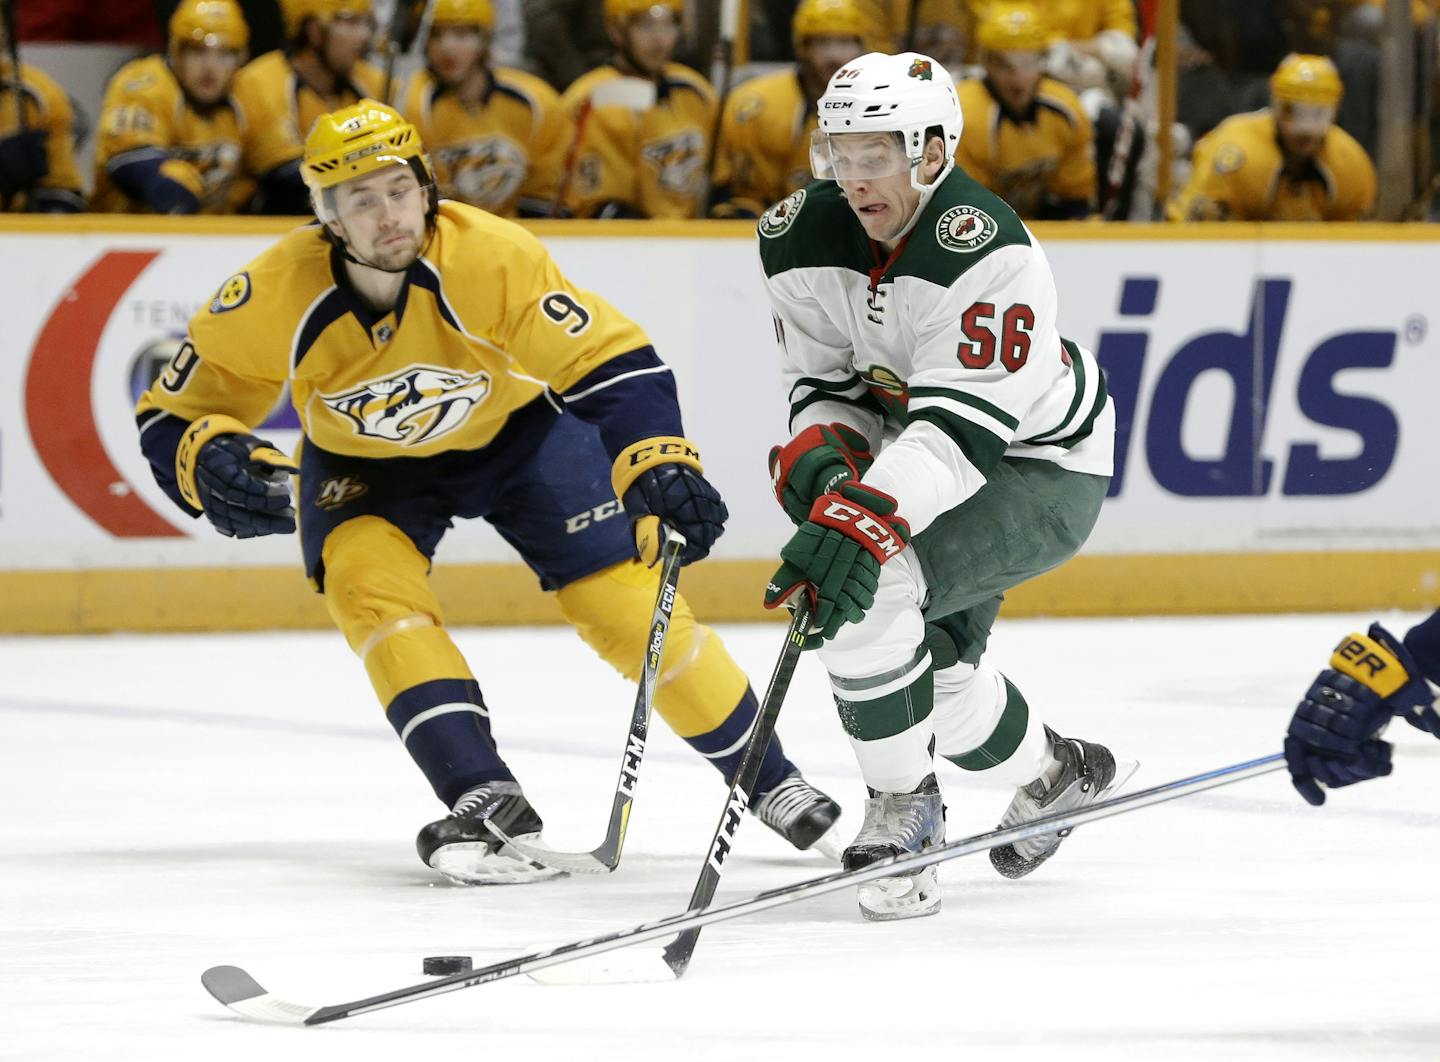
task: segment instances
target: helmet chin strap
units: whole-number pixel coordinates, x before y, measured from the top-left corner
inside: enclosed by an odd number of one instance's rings
[[[342,237],[337,237],[327,228],[343,259],[360,266],[393,275],[405,274],[413,263],[424,255],[433,239],[435,231],[434,225],[427,222],[427,234],[425,240],[413,261],[402,268],[394,269],[385,267],[358,257],[351,252],[348,240]],[[338,224],[344,229],[344,222],[336,220]]]
[[[913,228],[933,195],[943,181],[954,168],[954,161],[952,156],[930,184],[921,184],[916,180],[918,171],[923,162],[916,164],[911,171],[910,178],[912,186],[920,192],[920,198],[909,218],[899,231],[890,237],[887,242],[897,241],[905,237]]]

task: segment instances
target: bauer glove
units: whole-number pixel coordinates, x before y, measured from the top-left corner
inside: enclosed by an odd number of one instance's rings
[[[815,425],[801,431],[788,444],[771,448],[768,461],[774,494],[792,522],[798,525],[806,520],[815,499],[848,481],[858,481],[875,460],[865,435],[839,422],[823,426]]]
[[[192,506],[201,509],[222,535],[239,538],[295,533],[296,525],[289,476],[299,472],[297,465],[270,444],[252,435],[241,422],[225,415],[208,415],[193,422],[182,437],[176,458],[177,480],[181,494]]]
[[[802,591],[810,596],[814,605],[811,633],[819,636],[806,644],[813,648],[834,637],[844,622],[859,622],[874,602],[881,565],[904,549],[911,537],[908,523],[896,514],[897,503],[890,496],[862,483],[842,483],[837,491],[825,493],[814,501],[808,517],[781,550],[782,564],[769,581],[763,603],[768,610],[777,608]]]
[[[1295,711],[1283,747],[1294,787],[1311,805],[1322,805],[1326,798],[1321,786],[1336,788],[1392,773],[1392,746],[1379,736],[1393,715],[1400,714],[1422,729],[1430,729],[1427,719],[1435,719],[1432,692],[1410,652],[1379,623],[1370,625],[1368,635],[1352,634],[1341,640],[1332,655],[1329,667],[1318,675]]]
[[[704,478],[697,448],[686,439],[675,437],[654,437],[635,443],[620,453],[612,467],[612,484],[633,526],[638,554],[647,565],[656,563],[660,548],[659,524],[663,523],[683,535],[687,542],[680,555],[682,564],[689,564],[704,558],[722,532],[729,511],[715,488]]]

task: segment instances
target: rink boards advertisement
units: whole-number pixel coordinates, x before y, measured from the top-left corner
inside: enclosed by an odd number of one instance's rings
[[[1118,413],[1116,472],[1100,523],[1078,560],[1012,595],[1010,610],[1069,614],[1413,606],[1436,600],[1440,550],[1440,492],[1432,443],[1440,384],[1440,339],[1431,334],[1440,243],[1427,229],[1379,226],[1178,228],[1037,226],[1056,276],[1062,332],[1098,354]],[[7,280],[0,292],[6,326],[0,446],[0,591],[22,608],[7,610],[7,630],[303,625],[325,621],[301,578],[294,538],[231,541],[177,511],[156,485],[136,443],[133,401],[183,339],[188,317],[209,305],[219,284],[288,228],[283,222],[90,219],[53,222],[33,218],[0,223]],[[769,492],[764,455],[787,435],[773,331],[750,230],[744,224],[537,224],[563,271],[639,321],[676,372],[686,423],[732,513],[712,560],[686,573],[687,593],[714,618],[753,618],[767,568],[789,526]],[[453,622],[532,622],[553,617],[528,574],[488,525],[458,524],[437,553],[437,581]],[[289,449],[297,439],[296,416],[283,395],[260,434]]]

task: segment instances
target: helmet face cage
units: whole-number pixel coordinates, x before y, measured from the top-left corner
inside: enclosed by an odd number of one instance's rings
[[[896,132],[900,136],[902,157],[909,162],[911,186],[924,192],[946,175],[951,167],[963,126],[963,119],[952,79],[943,66],[928,57],[911,52],[894,55],[872,52],[849,62],[833,76],[818,104],[818,130],[827,136],[826,146],[817,149],[812,139],[812,167],[827,165],[833,171],[842,153],[836,149],[844,142],[830,142],[828,138],[848,133]],[[932,183],[921,182],[919,163],[923,158],[929,132],[937,126],[944,144],[945,164]]]

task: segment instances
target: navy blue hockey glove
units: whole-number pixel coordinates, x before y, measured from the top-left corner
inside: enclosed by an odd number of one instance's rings
[[[224,415],[211,415],[195,420],[184,434],[176,454],[177,479],[182,496],[195,507],[201,509],[222,535],[239,538],[295,533],[296,525],[289,478],[300,469],[275,447],[249,433],[239,421]]]
[[[7,197],[33,187],[49,173],[49,166],[45,132],[41,130],[30,130],[0,138],[0,194]]]
[[[840,483],[860,479],[873,463],[874,458],[865,435],[839,422],[826,425],[811,425],[785,445],[773,447],[769,454],[768,463],[775,496],[794,524],[798,525],[806,521],[814,501],[820,495],[836,490]]]
[[[1402,715],[1424,730],[1426,714],[1434,718],[1433,695],[1410,652],[1379,624],[1372,624],[1367,635],[1353,634],[1344,637],[1331,655],[1330,667],[1319,674],[1296,709],[1283,746],[1293,784],[1302,797],[1316,807],[1326,801],[1322,786],[1337,788],[1391,773],[1392,746],[1379,736],[1393,715]]]
[[[815,608],[810,633],[818,636],[807,641],[805,648],[816,648],[836,635],[845,622],[859,622],[874,602],[881,565],[904,549],[911,537],[908,523],[896,514],[897,503],[888,495],[862,483],[842,483],[837,491],[824,494],[814,501],[808,518],[781,550],[782,563],[768,583],[763,606],[773,610],[803,591],[810,596]]]
[[[687,543],[681,553],[681,564],[689,564],[704,558],[722,532],[729,511],[716,489],[704,478],[697,448],[686,439],[675,437],[653,437],[628,446],[614,462],[611,481],[633,526],[639,555],[646,564],[655,564],[660,548],[659,523],[663,523],[686,537]]]

